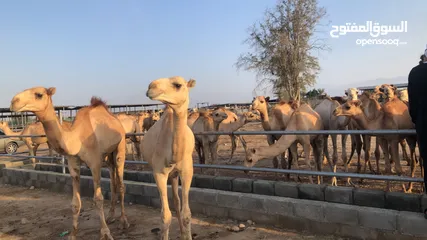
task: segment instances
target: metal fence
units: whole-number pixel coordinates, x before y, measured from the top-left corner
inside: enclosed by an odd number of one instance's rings
[[[280,173],[285,174],[306,175],[321,176],[351,178],[359,178],[384,181],[417,182],[423,182],[423,179],[419,178],[415,178],[398,176],[376,175],[370,174],[366,174],[327,172],[285,169],[263,168],[249,168],[241,166],[220,165],[216,165],[194,164],[194,167],[201,168],[220,169],[242,171],[263,172]],[[193,133],[196,135],[331,135],[346,134],[353,135],[357,134],[366,135],[412,135],[416,134],[416,131],[412,129],[407,129],[405,130],[329,130],[307,131],[246,131],[224,132],[215,132]],[[3,156],[23,158],[46,159],[59,159],[62,164],[55,164],[63,166],[63,173],[65,173],[66,160],[64,156],[60,157],[38,156],[25,156],[13,154],[0,154],[0,157]],[[125,163],[130,164],[147,164],[147,162],[126,160]],[[18,137],[43,137],[46,135],[21,135]],[[126,134],[126,136],[144,135],[144,133],[137,133],[135,134]],[[7,138],[16,137],[18,136],[0,136],[0,138]]]

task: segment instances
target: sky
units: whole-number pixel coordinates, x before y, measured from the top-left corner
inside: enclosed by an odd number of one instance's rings
[[[145,95],[148,85],[152,80],[163,77],[178,76],[196,79],[196,87],[190,91],[190,107],[200,102],[218,103],[235,102],[250,102],[254,95],[269,95],[268,91],[253,91],[256,86],[256,74],[243,70],[237,71],[234,65],[239,55],[250,50],[243,42],[248,36],[247,28],[257,21],[262,20],[265,8],[275,6],[276,0],[230,0],[200,1],[195,0],[173,1],[134,1],[93,0],[57,1],[53,0],[33,1],[0,1],[0,107],[8,107],[13,96],[22,90],[36,86],[57,87],[53,100],[55,105],[84,105],[89,103],[91,95],[98,96],[106,100],[108,104],[125,104],[152,103]],[[389,0],[370,1],[366,0],[337,1],[323,0],[318,5],[325,7],[328,14],[323,23],[330,22],[329,26],[321,28],[317,36],[325,39],[332,51],[319,53],[321,70],[316,87],[324,87],[330,95],[342,95],[344,88],[339,86],[362,83],[370,80],[396,78],[406,80],[409,72],[417,63],[427,44],[427,22],[425,16],[426,0],[405,1]],[[400,21],[407,21],[407,33],[390,33],[383,38],[398,39],[406,45],[356,45],[356,39],[370,38],[369,33],[349,33],[338,38],[331,38],[329,33],[333,25],[343,25],[348,22],[364,25],[368,21],[375,21],[383,25],[400,25]]]

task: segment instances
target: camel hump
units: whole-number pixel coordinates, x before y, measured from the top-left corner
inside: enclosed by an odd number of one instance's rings
[[[95,107],[102,106],[106,108],[107,110],[108,108],[106,102],[101,99],[101,98],[93,96],[91,99],[90,104],[91,107]]]

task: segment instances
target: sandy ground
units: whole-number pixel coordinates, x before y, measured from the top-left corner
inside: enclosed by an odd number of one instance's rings
[[[63,237],[58,236],[63,232],[71,229],[72,219],[70,203],[71,196],[38,189],[31,190],[27,188],[4,185],[0,185],[0,239],[6,240],[55,239],[67,239],[67,236]],[[240,224],[238,222],[224,221],[201,217],[193,216],[192,223],[192,231],[195,240],[206,240],[210,239],[233,240],[237,239],[254,240],[266,239],[275,240],[291,239],[296,240],[306,240],[310,239],[323,240],[344,239],[331,236],[315,236],[292,232],[286,232],[275,229],[269,229],[256,225],[237,233],[227,231],[227,226]],[[160,210],[136,205],[126,205],[127,216],[131,226],[126,230],[118,230],[118,221],[109,225],[112,235],[116,239],[157,239],[157,237],[151,230],[158,227],[160,222]],[[78,238],[88,240],[99,239],[99,220],[97,212],[93,205],[92,198],[82,198],[83,211],[79,219],[79,229]],[[179,239],[179,226],[175,217],[171,224],[170,239]],[[104,211],[108,212],[109,201],[104,201]],[[119,207],[116,212],[119,217]]]
[[[272,180],[287,180],[284,175],[271,173],[259,172],[251,172],[246,174],[241,171],[223,170],[218,170],[217,175],[224,176],[230,176]],[[216,164],[227,164],[229,158],[231,153],[231,144],[229,136],[220,136],[218,143],[218,160]],[[249,147],[264,147],[268,146],[266,136],[262,135],[256,136],[243,136],[247,142]],[[385,189],[386,185],[385,182],[370,180],[365,180],[361,184],[358,179],[354,179],[355,185],[362,188]],[[232,161],[232,165],[242,166],[245,155],[244,149],[238,140],[238,146]],[[248,123],[238,131],[262,131],[262,127],[260,123]],[[338,136],[338,154],[339,158],[338,163],[337,172],[344,172],[344,165],[341,156],[341,136]],[[403,157],[400,149],[401,162],[405,176],[410,176],[410,168],[406,165],[407,161]],[[373,138],[371,145],[371,163],[374,170],[376,170],[376,162],[373,152],[375,148],[375,138]],[[357,154],[354,154],[352,161],[349,167],[349,172],[355,173],[357,169]],[[254,167],[272,167],[272,160],[261,160]],[[127,164],[125,169],[139,170],[144,169],[148,169],[147,166],[131,164]],[[402,183],[396,182],[392,182],[392,191],[402,191]],[[303,158],[299,158],[298,164],[300,169],[309,170]],[[420,183],[414,183],[413,193],[420,193],[422,189]],[[347,140],[346,150],[349,158],[351,147],[350,136]],[[338,185],[342,186],[346,186],[346,179],[338,179]],[[416,169],[415,177],[421,177],[420,168],[418,165]],[[193,157],[194,163],[199,163],[197,154],[194,150]],[[332,142],[330,138],[328,144],[330,154],[332,155]],[[323,165],[322,171],[331,171],[329,165]],[[384,173],[384,160],[380,159],[380,168]],[[213,170],[204,170],[202,174],[208,174],[213,175]],[[323,180],[327,183],[331,183],[331,178],[325,176]],[[38,155],[47,155],[48,151],[39,151]],[[26,146],[21,146],[19,151],[27,151]],[[308,182],[308,178],[304,176],[300,179],[304,182]],[[362,149],[361,163],[364,164],[364,154]],[[39,150],[47,148],[46,144],[39,146]],[[5,157],[0,157],[0,162],[9,159]],[[299,152],[302,152],[302,146],[298,145]],[[200,173],[200,169],[195,168],[195,173]],[[366,173],[373,174],[368,167]],[[127,159],[132,159],[129,154]],[[409,155],[409,147],[407,151]],[[417,157],[419,155],[417,150]]]

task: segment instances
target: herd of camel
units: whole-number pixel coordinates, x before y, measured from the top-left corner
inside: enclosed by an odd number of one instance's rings
[[[214,162],[216,158],[218,136],[195,135],[195,133],[207,131],[236,131],[247,122],[260,121],[265,131],[278,130],[297,131],[359,129],[363,130],[392,129],[413,129],[404,92],[400,92],[392,85],[384,84],[377,87],[373,94],[352,88],[345,91],[346,97],[322,97],[313,103],[301,103],[294,101],[284,101],[270,107],[268,97],[258,96],[252,101],[251,110],[238,115],[224,108],[208,109],[189,111],[189,90],[195,86],[195,80],[186,81],[183,77],[158,78],[150,83],[146,95],[152,100],[160,101],[166,105],[159,119],[155,117],[155,112],[149,114],[143,113],[137,116],[123,114],[115,115],[109,111],[107,105],[100,98],[92,97],[90,105],[79,110],[73,122],[60,121],[55,112],[51,97],[57,92],[55,88],[37,87],[25,90],[15,95],[11,101],[10,110],[14,112],[33,112],[39,120],[37,131],[26,128],[22,134],[45,134],[50,148],[67,157],[69,169],[73,185],[72,211],[73,215],[73,229],[70,235],[70,239],[76,239],[81,202],[80,197],[80,166],[83,161],[91,170],[94,184],[94,201],[99,213],[101,224],[101,239],[113,239],[107,224],[114,220],[116,199],[118,192],[121,208],[120,220],[122,228],[128,228],[129,224],[124,209],[124,188],[123,177],[126,152],[126,133],[145,131],[142,141],[136,135],[133,140],[142,148],[137,154],[150,164],[158,189],[162,205],[161,218],[162,224],[160,239],[169,239],[169,228],[172,216],[169,207],[167,184],[169,179],[172,189],[172,195],[181,232],[181,239],[192,239],[191,230],[191,213],[188,199],[193,173],[193,152],[195,148],[201,163]],[[298,159],[297,144],[302,144],[307,165],[314,169],[309,157],[312,149],[316,166],[319,171],[325,157],[334,172],[338,158],[336,136],[332,136],[333,148],[332,159],[329,155],[326,141],[328,136],[318,135],[272,135],[267,137],[269,146],[265,147],[249,148],[244,138],[240,138],[246,154],[244,165],[250,168],[261,159],[273,159],[273,165],[277,168],[280,160],[282,167],[298,167]],[[387,173],[391,173],[391,164],[394,163],[397,174],[402,174],[398,149],[399,145],[406,147],[406,141],[410,148],[410,158],[408,162],[413,177],[416,163],[415,151],[416,141],[415,136],[376,135],[377,174],[381,147],[384,156]],[[106,163],[110,171],[111,206],[106,219],[103,210],[103,196],[101,190],[101,166]],[[369,165],[370,141],[371,136],[352,136],[352,144],[359,156],[362,148],[365,152],[365,168]],[[36,150],[39,143],[31,137],[28,144]],[[342,157],[347,170],[348,161],[344,145]],[[1,127],[6,134],[16,134],[7,129],[7,125],[3,123]],[[236,137],[232,134],[232,155],[236,147]],[[178,193],[178,176],[181,180],[182,200]],[[151,124],[144,125],[144,119],[150,119]],[[411,183],[405,191],[410,191],[412,187]],[[385,100],[380,103],[379,96]],[[336,178],[332,183],[336,186]],[[290,155],[285,158],[287,151]]]

